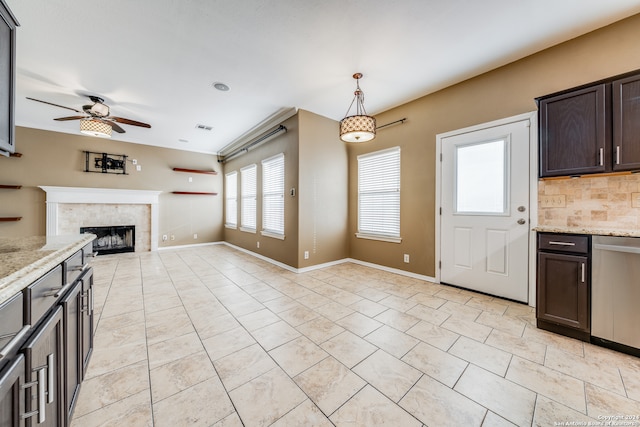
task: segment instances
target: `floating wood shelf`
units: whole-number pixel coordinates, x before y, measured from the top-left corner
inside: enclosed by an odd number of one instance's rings
[[[193,169],[177,168],[173,168],[174,171],[191,173],[206,174],[217,175],[217,172],[212,170],[213,171],[201,170]]]
[[[19,189],[23,186],[19,185],[0,185],[0,189]]]
[[[23,218],[21,217],[0,217],[0,222],[6,222],[19,221]]]
[[[219,193],[211,192],[199,192],[181,191],[175,191],[171,192],[174,194],[189,195],[216,195]]]

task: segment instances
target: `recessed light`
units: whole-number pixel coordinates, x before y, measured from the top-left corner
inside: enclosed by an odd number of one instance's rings
[[[221,82],[214,82],[212,85],[214,88],[220,91],[229,91],[229,86]]]

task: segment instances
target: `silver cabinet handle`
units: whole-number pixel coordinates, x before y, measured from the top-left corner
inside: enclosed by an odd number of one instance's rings
[[[571,242],[566,242],[552,241],[547,242],[551,245],[566,246],[575,246],[575,243]]]
[[[605,149],[601,148],[599,150],[599,156],[600,160],[599,162],[600,166],[603,166],[604,164],[604,150]]]
[[[56,354],[52,353],[47,356],[47,371],[48,375],[47,382],[47,403],[53,403],[55,399],[55,386],[54,388],[55,372],[54,367],[55,361],[55,355]]]
[[[41,368],[38,372],[38,423],[44,423],[46,419],[45,400],[45,388],[44,384],[45,380],[45,368]]]
[[[581,282],[584,283],[585,283],[585,263],[581,263]]]
[[[75,266],[70,269],[72,271],[83,271],[87,269],[88,267],[88,263],[81,266]]]
[[[5,335],[0,338],[7,338],[13,335],[13,339],[0,350],[0,360],[1,360],[11,353],[14,347],[16,347],[20,341],[26,334],[30,329],[32,325],[24,325],[18,333],[14,334]]]
[[[616,164],[620,165],[620,146],[616,146]]]
[[[44,296],[47,297],[52,296],[56,298],[65,293],[69,287],[74,283],[70,282],[61,287],[55,288],[51,288],[48,292],[44,293]]]

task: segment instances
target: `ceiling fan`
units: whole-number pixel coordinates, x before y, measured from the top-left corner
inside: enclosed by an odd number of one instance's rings
[[[125,130],[116,123],[119,123],[147,128],[152,128],[149,124],[125,118],[112,116],[110,114],[110,110],[109,106],[105,104],[103,99],[97,96],[89,95],[88,98],[94,103],[92,104],[83,105],[82,111],[76,109],[29,97],[26,99],[66,109],[80,113],[84,113],[87,115],[77,116],[71,116],[56,118],[53,119],[57,121],[82,120],[90,119],[98,121],[111,127],[113,131],[120,133],[125,133]]]

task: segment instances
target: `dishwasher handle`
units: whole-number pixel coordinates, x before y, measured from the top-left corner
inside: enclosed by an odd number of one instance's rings
[[[599,244],[594,244],[593,249],[599,250],[603,250],[617,252],[622,252],[636,254],[640,254],[640,247],[624,246],[617,245]]]

